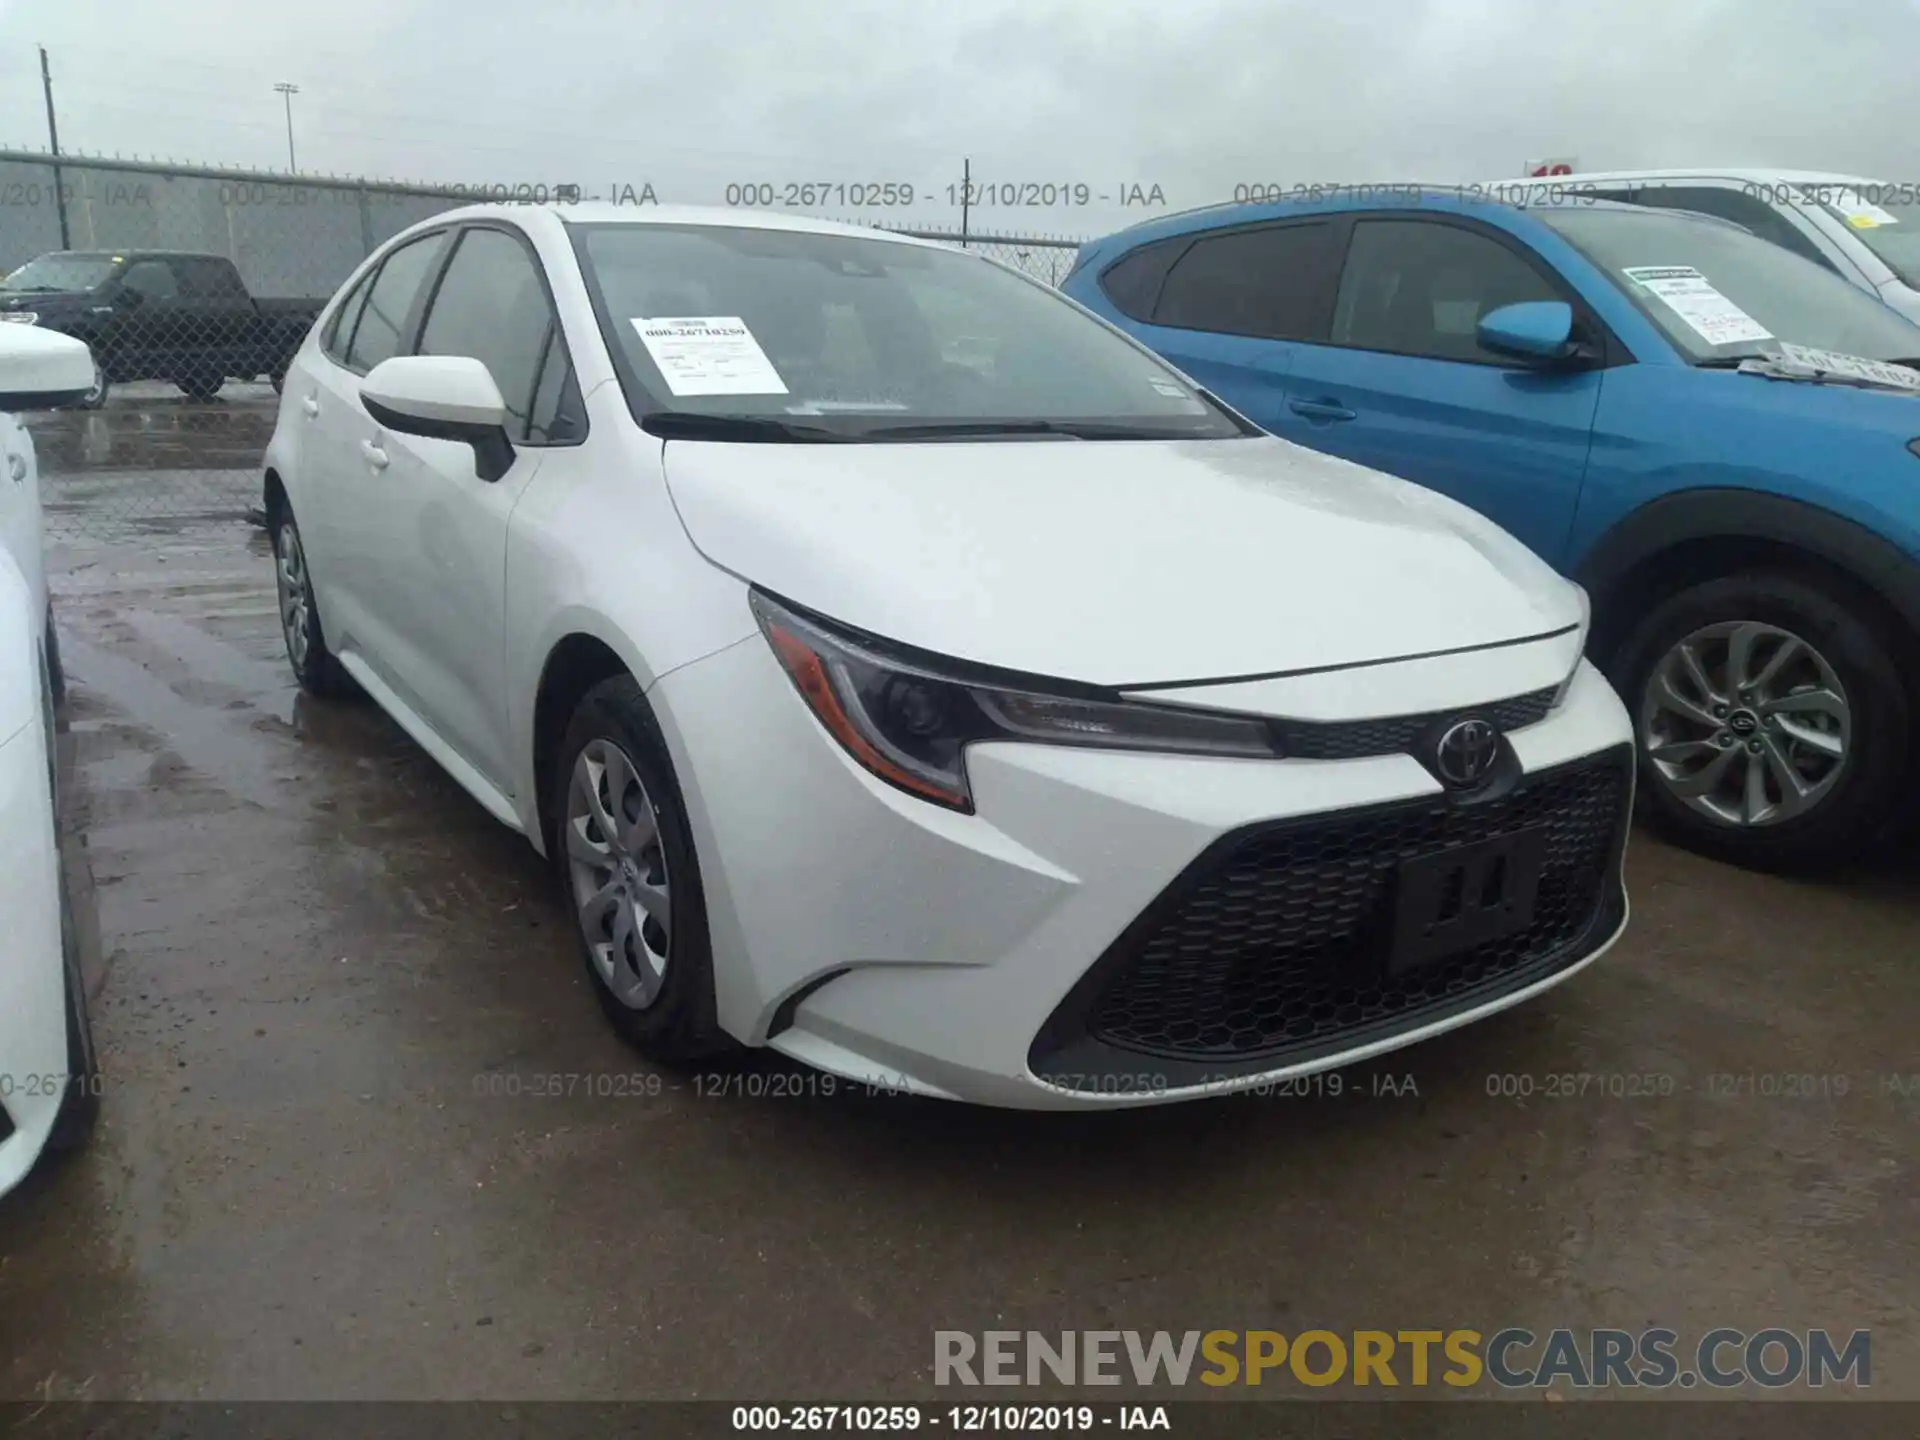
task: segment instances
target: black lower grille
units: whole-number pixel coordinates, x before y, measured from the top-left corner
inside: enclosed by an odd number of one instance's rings
[[[1274,726],[1283,754],[1293,758],[1338,760],[1407,752],[1426,731],[1442,718],[1443,711],[1370,720],[1340,722],[1274,721]],[[1507,733],[1539,722],[1551,711],[1555,692],[1550,688],[1465,711],[1489,719],[1500,732]]]
[[[1624,904],[1619,875],[1632,790],[1632,751],[1624,748],[1534,776],[1500,797],[1467,804],[1440,797],[1250,829],[1225,838],[1196,861],[1098,961],[1036,1039],[1029,1062],[1042,1077],[1163,1068],[1138,1064],[1143,1055],[1219,1074],[1298,1063],[1444,1018],[1545,978],[1583,958],[1618,925]],[[1540,831],[1543,856],[1532,921],[1526,929],[1394,977],[1386,969],[1396,873],[1405,860],[1528,830]]]

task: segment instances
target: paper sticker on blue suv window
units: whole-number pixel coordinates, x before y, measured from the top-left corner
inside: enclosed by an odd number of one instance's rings
[[[1771,332],[1715,288],[1692,266],[1644,266],[1624,268],[1622,274],[1661,301],[1708,344],[1716,346],[1773,339]]]

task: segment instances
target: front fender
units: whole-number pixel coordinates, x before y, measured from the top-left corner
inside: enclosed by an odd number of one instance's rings
[[[1920,563],[1891,541],[1865,525],[1813,503],[1751,489],[1703,486],[1666,494],[1623,517],[1592,546],[1575,570],[1575,578],[1588,590],[1596,606],[1602,606],[1637,567],[1660,552],[1691,541],[1714,539],[1751,539],[1800,550],[1852,574],[1880,594],[1909,626],[1920,632]]]

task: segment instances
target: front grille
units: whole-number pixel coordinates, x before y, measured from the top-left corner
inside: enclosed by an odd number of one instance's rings
[[[1035,1042],[1030,1060],[1037,1074],[1089,1073],[1117,1063],[1113,1050],[1215,1066],[1269,1069],[1326,1055],[1427,1024],[1536,982],[1580,960],[1618,926],[1623,907],[1619,870],[1631,797],[1633,752],[1623,748],[1526,779],[1501,797],[1468,804],[1440,797],[1244,830],[1214,845],[1130,927],[1068,997]],[[1394,978],[1387,975],[1385,950],[1391,940],[1394,875],[1402,861],[1536,827],[1544,831],[1544,858],[1530,927]]]
[[[1284,720],[1273,722],[1284,755],[1294,758],[1341,760],[1409,751],[1421,735],[1450,712],[1429,713],[1351,722],[1315,722]],[[1523,728],[1543,720],[1552,708],[1555,690],[1549,688],[1464,711],[1487,718],[1503,733]]]

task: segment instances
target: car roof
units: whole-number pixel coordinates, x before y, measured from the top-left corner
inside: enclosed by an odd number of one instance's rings
[[[575,203],[483,204],[468,206],[432,216],[421,224],[490,219],[525,220],[531,212],[554,216],[565,225],[587,224],[764,229],[852,237],[925,248],[953,248],[941,242],[862,225],[778,212],[715,206],[618,204],[601,200]]]
[[[87,250],[68,250],[47,252],[48,255],[85,259],[113,259],[135,256],[146,258],[213,260],[231,263],[229,257],[210,252],[198,252],[137,247],[99,248]]]
[[[1581,172],[1563,175],[1509,179],[1486,183],[1515,187],[1526,187],[1647,180],[1712,179],[1717,178],[1763,183],[1876,185],[1884,182],[1848,173],[1750,167],[1697,166],[1683,169],[1660,169]]]
[[[1284,219],[1318,213],[1336,215],[1355,209],[1470,214],[1496,209],[1526,214],[1530,207],[1498,194],[1465,194],[1458,183],[1432,184],[1408,181],[1350,187],[1363,194],[1342,204],[1336,195],[1321,200],[1297,199],[1221,203],[1150,218],[1089,243],[1082,253],[1118,244],[1123,248],[1227,225]],[[1581,203],[1582,211],[1601,210],[1645,215],[1645,207],[1599,198]]]

